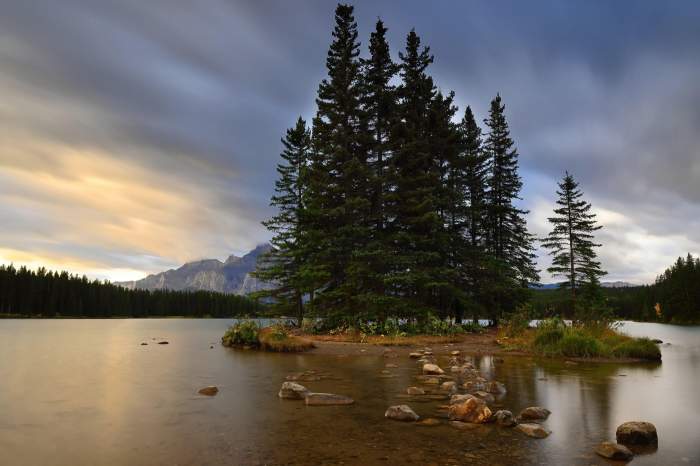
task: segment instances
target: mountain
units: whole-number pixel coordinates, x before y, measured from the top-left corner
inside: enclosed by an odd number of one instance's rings
[[[251,272],[255,270],[258,258],[272,248],[268,243],[258,246],[242,257],[231,255],[223,262],[216,259],[208,259],[186,263],[178,268],[151,275],[137,281],[119,282],[115,284],[131,289],[140,289],[153,290],[160,289],[183,290],[203,290],[242,295],[269,288],[269,284],[261,281],[251,276]]]
[[[634,284],[622,281],[616,281],[614,282],[601,282],[601,287],[606,288],[623,288],[639,286]],[[544,290],[557,289],[560,285],[557,283],[552,283],[548,284],[543,284],[540,286],[530,286],[534,289]]]

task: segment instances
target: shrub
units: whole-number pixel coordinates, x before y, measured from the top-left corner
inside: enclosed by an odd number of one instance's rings
[[[604,348],[602,344],[592,336],[584,333],[573,330],[566,333],[556,346],[562,355],[569,357],[597,357],[604,354]]]
[[[558,344],[560,340],[564,337],[566,327],[563,321],[557,318],[543,320],[538,324],[535,335],[534,343],[535,347],[544,350],[554,345]]]
[[[246,346],[255,346],[259,345],[259,337],[260,327],[257,322],[250,320],[240,320],[228,329],[222,338],[222,345],[227,346],[239,345]]]
[[[647,338],[635,338],[623,342],[614,347],[612,351],[615,356],[651,360],[661,360],[661,353],[657,345]]]
[[[528,329],[531,321],[532,310],[531,306],[522,305],[515,311],[507,321],[504,328],[505,335],[511,338],[520,336]]]

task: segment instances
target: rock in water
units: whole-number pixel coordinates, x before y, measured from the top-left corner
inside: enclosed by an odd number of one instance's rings
[[[618,427],[616,431],[616,439],[618,443],[629,445],[656,445],[658,442],[658,438],[656,428],[652,423],[635,421],[633,422],[625,422]]]
[[[444,373],[444,371],[438,366],[435,364],[427,363],[423,365],[423,369],[422,369],[424,374],[439,375],[445,374]]]
[[[413,396],[420,395],[424,395],[425,393],[426,392],[422,389],[418,387],[413,387],[413,386],[407,388],[407,394]]]
[[[414,422],[418,420],[419,416],[407,405],[396,405],[388,408],[385,413],[385,418],[406,422]]]
[[[518,418],[521,420],[529,421],[536,420],[546,420],[551,413],[548,409],[540,407],[529,407],[522,410]]]
[[[475,397],[471,397],[463,401],[451,404],[448,413],[449,419],[459,421],[474,423],[483,423],[488,421],[491,415],[491,411],[487,406],[484,400]]]
[[[545,438],[550,435],[551,432],[543,428],[541,425],[533,423],[525,423],[523,424],[518,424],[515,428],[526,435],[533,438],[539,438],[537,439]]]
[[[308,406],[320,406],[341,405],[345,405],[354,404],[354,399],[341,395],[326,393],[308,393],[305,398],[305,404]]]
[[[494,415],[495,422],[499,425],[505,427],[514,427],[517,423],[511,411],[505,410],[498,410]]]
[[[139,345],[144,346],[148,345],[148,343],[147,342],[143,342]]]
[[[624,461],[629,460],[633,457],[633,452],[623,445],[618,444],[610,442],[602,442],[595,450],[596,454],[608,459],[615,460],[620,460]]]
[[[451,393],[456,393],[457,391],[456,382],[452,381],[446,381],[441,384],[440,389]]]
[[[304,399],[309,392],[307,388],[297,383],[293,382],[284,382],[278,394],[279,398],[286,399]]]
[[[416,424],[422,426],[436,426],[441,424],[441,423],[438,419],[434,418],[426,418],[417,422]]]
[[[159,341],[158,344],[161,345],[166,345],[170,343],[167,341]]]
[[[409,355],[410,358],[416,358],[414,359],[420,358],[422,357],[422,353],[414,352],[409,353]]]
[[[498,395],[505,394],[506,392],[506,388],[504,384],[500,382],[496,381],[492,381],[488,383],[486,387],[486,391],[492,394]]]
[[[475,396],[482,399],[483,400],[488,403],[494,403],[495,401],[495,397],[491,394],[487,392],[483,391],[477,391],[472,394]]]
[[[207,387],[201,388],[198,392],[199,394],[207,396],[214,396],[218,393],[219,389],[215,386],[209,386]]]
[[[469,399],[474,398],[474,396],[469,394],[456,394],[451,396],[450,401],[450,405],[461,403]]]

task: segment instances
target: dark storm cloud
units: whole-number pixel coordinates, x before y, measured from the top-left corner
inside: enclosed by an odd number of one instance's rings
[[[0,189],[0,213],[16,226],[0,233],[0,258],[31,262],[32,257],[71,262],[110,276],[110,270],[147,271],[199,256],[221,256],[248,248],[267,237],[258,222],[267,216],[281,136],[298,114],[311,118],[316,87],[323,75],[335,3],[326,1],[298,2],[88,1],[6,2],[0,19],[0,177],[8,181]],[[363,49],[377,16],[387,22],[394,57],[412,26],[437,57],[431,71],[441,89],[455,89],[461,110],[469,103],[482,119],[495,92],[503,94],[513,133],[519,148],[531,229],[544,235],[557,179],[567,170],[573,171],[609,226],[600,238],[607,244],[602,255],[613,279],[648,281],[677,255],[700,250],[700,113],[699,8],[695,2],[361,2],[355,2]],[[32,242],[22,241],[21,232],[36,226]],[[90,193],[108,195],[100,204],[89,203]],[[58,217],[63,210],[84,212],[79,218]],[[91,233],[89,240],[74,233],[80,229]],[[94,180],[109,180],[107,187]]]

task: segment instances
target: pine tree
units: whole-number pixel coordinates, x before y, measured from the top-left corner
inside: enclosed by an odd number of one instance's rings
[[[361,82],[358,35],[352,6],[339,4],[336,9],[332,43],[329,49],[326,62],[328,77],[319,84],[317,103],[318,108],[313,127],[315,158],[312,168],[321,172],[312,175],[313,202],[311,223],[316,230],[312,235],[319,240],[314,258],[316,269],[327,273],[328,281],[323,288],[322,298],[326,305],[339,312],[354,313],[359,308],[354,301],[366,284],[364,274],[366,263],[362,253],[366,248],[370,232],[370,176],[362,131],[363,125],[361,106]]]
[[[387,197],[387,208],[389,212],[391,241],[394,249],[391,258],[392,274],[387,280],[394,296],[404,297],[404,312],[411,315],[424,315],[432,300],[436,289],[442,286],[435,272],[441,261],[437,236],[442,227],[438,209],[438,189],[440,182],[440,171],[433,156],[428,138],[429,132],[428,124],[430,107],[436,93],[432,78],[424,72],[434,59],[426,46],[421,49],[419,36],[413,30],[408,34],[405,52],[400,53],[402,82],[397,90],[399,97],[397,112],[397,123],[392,131],[394,150],[390,173],[393,189]]]
[[[515,148],[504,113],[505,107],[501,102],[501,98],[498,94],[491,104],[488,118],[484,121],[489,130],[485,143],[485,149],[489,159],[489,174],[487,182],[487,208],[489,225],[486,246],[491,258],[489,267],[490,271],[491,293],[494,299],[491,304],[495,321],[500,313],[514,310],[516,306],[527,298],[527,288],[529,283],[538,281],[538,273],[534,264],[533,236],[527,231],[525,216],[528,212],[517,207],[514,203],[518,200],[522,184],[518,171],[518,154]]]
[[[554,227],[547,237],[542,240],[543,247],[549,249],[553,265],[546,270],[555,276],[563,276],[567,280],[560,285],[571,290],[572,308],[575,303],[577,291],[587,285],[589,289],[598,282],[598,278],[606,274],[601,268],[594,248],[599,247],[593,240],[593,233],[603,227],[596,224],[596,215],[590,212],[591,204],[583,199],[583,194],[573,176],[566,172],[565,176],[559,185],[557,206],[554,210],[555,216],[547,219]]]
[[[311,145],[311,136],[304,120],[300,116],[294,127],[287,130],[286,135],[282,140],[284,149],[281,155],[283,162],[276,167],[279,177],[275,185],[275,194],[271,199],[271,206],[278,208],[277,214],[263,223],[273,235],[271,242],[274,249],[259,262],[256,277],[274,284],[275,288],[259,294],[273,297],[276,306],[281,312],[292,311],[297,315],[298,325],[301,325],[304,316],[303,299],[309,285],[302,273],[308,250],[305,243],[304,204],[308,182],[307,177]]]

